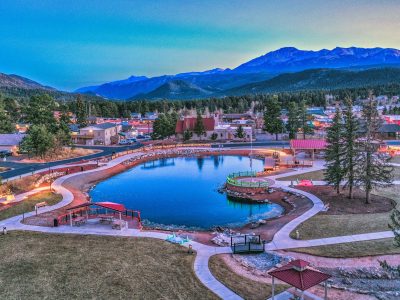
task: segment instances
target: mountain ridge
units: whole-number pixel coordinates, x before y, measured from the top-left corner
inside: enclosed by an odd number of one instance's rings
[[[110,82],[96,86],[80,88],[75,92],[88,92],[111,99],[130,99],[147,94],[170,81],[180,79],[206,90],[227,90],[247,84],[269,79],[280,74],[292,72],[299,72],[304,70],[325,68],[332,69],[364,69],[389,66],[400,66],[400,50],[392,48],[379,48],[337,47],[331,50],[326,49],[316,50],[300,50],[294,47],[284,47],[277,50],[268,52],[265,54],[248,61],[232,69],[226,69],[216,68],[200,72],[192,72],[180,73],[173,75],[165,75],[153,77],[139,76],[132,76],[127,79]],[[131,78],[141,78],[143,79],[132,82]]]

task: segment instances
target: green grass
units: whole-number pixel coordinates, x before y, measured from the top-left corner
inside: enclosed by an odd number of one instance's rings
[[[332,245],[320,246],[305,248],[301,248],[291,249],[288,251],[299,252],[319,256],[337,258],[349,258],[356,257],[371,256],[393,254],[400,254],[400,248],[394,246],[393,239],[382,239],[380,240],[364,241],[358,242],[338,244]]]
[[[296,236],[295,231],[298,230],[300,234],[300,239],[314,239],[338,236],[384,231],[391,230],[387,227],[390,220],[391,211],[386,213],[355,214],[333,215],[318,214],[299,225],[291,234],[292,239]],[[400,202],[398,195],[400,194],[400,185],[393,185],[393,186],[376,190],[374,194],[390,198],[396,201],[398,206]]]
[[[400,180],[400,167],[394,167],[393,172],[393,176],[394,180]]]
[[[324,170],[315,170],[317,171],[313,171],[301,174],[284,177],[278,178],[275,180],[282,181],[289,181],[293,180],[294,181],[298,179],[299,180],[304,180],[302,179],[311,180],[316,180],[314,181],[323,180],[324,178]]]
[[[35,204],[43,201],[47,202],[48,206],[54,205],[62,200],[62,196],[59,194],[55,194],[51,192],[41,192],[41,193],[33,195],[24,200],[19,203],[8,208],[0,211],[0,220],[2,220],[25,213],[29,212],[34,211]]]
[[[12,232],[0,238],[0,299],[219,299],[200,282],[194,274],[193,267],[195,255],[188,254],[185,248],[159,240],[144,238],[46,234],[29,232]]]
[[[211,257],[209,263],[209,267],[213,275],[221,282],[233,291],[240,296],[245,299],[253,300],[264,299],[268,299],[271,295],[272,289],[272,285],[257,281],[254,281],[245,277],[239,275],[231,270],[226,264],[221,257],[217,255]],[[289,286],[283,285],[275,285],[275,293],[277,294],[289,288]]]

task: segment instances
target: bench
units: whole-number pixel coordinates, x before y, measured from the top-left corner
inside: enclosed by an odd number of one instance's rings
[[[35,208],[36,216],[39,208],[47,206],[47,203],[45,202],[40,202],[35,205]]]
[[[86,218],[84,217],[75,217],[77,218],[73,219],[73,224],[74,222],[75,226],[80,226],[86,223]]]
[[[116,229],[121,230],[125,228],[127,228],[127,222],[123,220],[114,220],[112,223],[112,229]]]

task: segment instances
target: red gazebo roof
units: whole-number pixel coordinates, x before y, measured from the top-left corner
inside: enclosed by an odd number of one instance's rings
[[[290,140],[290,146],[292,149],[311,150],[315,149],[320,150],[326,149],[327,142],[324,140],[306,139],[304,140]]]
[[[331,277],[331,275],[326,274],[310,267],[308,262],[299,259],[288,263],[287,265],[283,266],[272,271],[268,272],[268,274],[303,291],[304,291],[320,283],[325,281]]]
[[[104,208],[105,208],[120,212],[125,212],[126,209],[124,205],[112,202],[88,202],[79,205],[68,208],[67,210],[72,210],[84,207],[93,206],[91,205],[98,206]]]

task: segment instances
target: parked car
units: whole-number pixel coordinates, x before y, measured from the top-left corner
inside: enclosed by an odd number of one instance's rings
[[[4,149],[5,150],[0,150],[0,157],[12,156],[12,151]]]
[[[119,145],[129,145],[132,143],[128,140],[124,139],[124,140],[119,141]]]
[[[137,140],[144,141],[149,140],[152,138],[148,135],[139,135],[135,138],[137,138]]]

